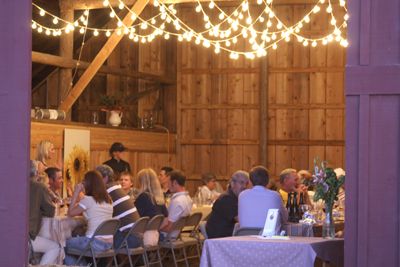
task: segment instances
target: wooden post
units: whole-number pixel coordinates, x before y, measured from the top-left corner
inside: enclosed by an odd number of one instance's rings
[[[268,139],[268,81],[268,58],[266,57],[260,59],[260,98],[259,102],[260,108],[260,164],[267,167],[268,161],[268,157],[267,153],[268,149],[267,145]]]
[[[58,106],[62,102],[67,95],[72,86],[72,68],[61,68],[59,73],[58,100]],[[60,47],[59,56],[72,60],[73,58],[73,32],[67,34],[62,34],[60,37]],[[65,20],[70,22],[74,21],[74,10],[73,10],[69,0],[60,0],[59,4],[60,6],[60,17]],[[70,112],[67,115],[67,120],[71,119]]]
[[[92,63],[89,67],[83,74],[79,80],[76,84],[71,90],[69,94],[66,98],[61,104],[59,108],[66,111],[69,111],[73,104],[83,91],[95,75],[96,73],[124,36],[123,34],[118,35],[115,31],[109,38],[106,43],[95,58]],[[147,4],[149,0],[138,0],[134,5],[131,10],[131,11],[137,15],[141,13]],[[129,11],[123,20],[123,24],[127,26],[131,26],[136,19],[131,19],[131,14]]]

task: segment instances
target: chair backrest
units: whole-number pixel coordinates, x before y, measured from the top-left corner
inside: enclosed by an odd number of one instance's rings
[[[130,231],[131,234],[143,234],[146,230],[147,225],[149,221],[149,217],[141,217],[140,219],[136,221],[134,225],[132,227]]]
[[[120,221],[117,219],[110,219],[101,223],[97,228],[94,233],[92,238],[99,235],[112,235],[114,236],[120,225]]]
[[[197,212],[192,214],[187,218],[185,225],[185,227],[190,227],[197,228],[197,227],[200,222],[202,217],[202,213],[201,212]]]
[[[159,230],[160,227],[165,217],[162,215],[157,215],[150,219],[150,220],[147,225],[146,230]]]
[[[182,217],[177,221],[173,223],[171,230],[166,237],[167,241],[168,240],[178,239],[182,230],[185,225],[186,221],[188,217],[187,215],[186,217]]]
[[[138,219],[130,229],[124,232],[123,241],[118,245],[117,249],[120,249],[124,247],[128,248],[128,239],[131,234],[133,234],[140,238],[141,241],[143,239],[143,235],[146,229],[147,224],[149,220],[149,217],[142,217]]]
[[[238,236],[255,235],[259,235],[262,230],[262,228],[248,227],[240,227],[234,234],[234,236]]]

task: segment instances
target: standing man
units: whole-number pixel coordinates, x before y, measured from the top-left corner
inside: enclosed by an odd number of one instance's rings
[[[165,167],[162,167],[158,175],[159,180],[164,194],[164,197],[170,197],[171,193],[169,189],[170,180],[168,175],[172,170],[173,172],[173,168],[168,166],[163,166]]]
[[[61,192],[63,183],[63,179],[61,170],[55,167],[50,167],[45,170],[45,171],[49,179],[49,188],[51,192],[52,200],[57,203],[59,203],[62,201]]]
[[[116,143],[113,143],[109,150],[109,154],[111,157],[111,159],[103,163],[104,164],[109,166],[113,169],[114,173],[118,176],[120,173],[125,172],[131,172],[131,169],[129,163],[123,160],[121,156],[123,152],[127,150],[122,143],[118,142],[114,142]]]
[[[212,208],[212,211],[206,225],[206,230],[208,238],[219,238],[223,237],[232,236],[233,231],[235,223],[238,221],[238,197],[241,192],[246,189],[249,181],[249,175],[247,172],[239,170],[234,173],[231,178],[227,191],[220,196],[215,202]]]
[[[269,174],[267,169],[262,166],[257,166],[252,168],[249,174],[253,188],[245,190],[239,195],[239,206],[238,210],[240,227],[246,227],[263,228],[265,223],[266,217],[269,209],[279,209],[280,216],[282,224],[287,222],[288,216],[287,210],[283,205],[282,201],[278,193],[267,188],[269,180]]]
[[[170,184],[169,189],[173,195],[172,195],[168,209],[168,217],[164,219],[159,231],[166,233],[171,233],[173,224],[174,223],[183,217],[189,216],[191,212],[193,202],[188,193],[185,189],[185,185],[186,177],[182,172],[176,170],[172,171],[168,174],[170,180]]]
[[[119,183],[113,181],[114,173],[112,169],[108,165],[102,164],[104,165],[97,166],[96,169],[101,175],[105,184],[106,184],[107,191],[111,198],[113,202],[112,204],[113,208],[113,218],[119,219],[121,223],[119,229],[114,237],[114,241],[115,247],[119,246],[123,240],[124,232],[129,230],[140,217],[135,206],[133,201],[124,191]],[[133,248],[140,246],[140,240],[134,235],[130,235],[128,239],[128,247]]]

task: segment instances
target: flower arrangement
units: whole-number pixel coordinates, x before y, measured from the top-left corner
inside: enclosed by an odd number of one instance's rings
[[[119,98],[115,96],[111,95],[101,95],[100,99],[100,103],[104,107],[100,109],[103,111],[110,111],[114,110],[117,111],[121,111],[122,109],[121,102]]]
[[[337,198],[338,192],[339,192],[339,188],[343,185],[345,180],[345,176],[336,177],[336,174],[332,168],[326,167],[326,161],[321,161],[319,168],[318,163],[318,159],[314,159],[314,167],[313,184],[315,189],[314,200],[315,201],[322,199],[325,203],[326,206],[331,213],[334,202]]]

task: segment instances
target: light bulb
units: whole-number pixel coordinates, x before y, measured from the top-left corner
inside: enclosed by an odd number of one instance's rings
[[[138,42],[139,41],[139,37],[136,35],[133,40],[135,41],[133,42]]]
[[[118,28],[119,27],[122,27],[123,24],[122,21],[119,20],[117,23]]]
[[[43,31],[43,28],[40,26],[37,31],[40,33]]]
[[[264,17],[260,16],[258,20],[260,21],[258,22],[262,22],[260,23],[264,22]]]
[[[117,35],[121,35],[122,34],[121,29],[117,29],[116,32]]]
[[[283,25],[282,24],[280,21],[277,25],[277,29],[281,29]]]
[[[277,48],[277,44],[275,42],[272,46],[272,47],[275,51]]]
[[[320,0],[319,2],[322,4],[326,3],[325,2],[325,0]]]
[[[84,32],[85,31],[83,27],[81,27],[79,31],[82,35]]]
[[[347,21],[349,19],[349,15],[346,13],[344,16],[344,20]]]
[[[36,29],[37,27],[37,26],[36,22],[33,22],[32,25],[32,29]]]
[[[308,41],[306,39],[303,43],[303,46],[308,46]]]
[[[251,17],[247,17],[246,22],[249,26],[252,22],[252,18]]]
[[[164,36],[164,37],[167,41],[170,37],[169,33],[166,33]]]
[[[276,34],[274,32],[271,37],[272,40],[275,40],[276,38]]]
[[[52,22],[54,23],[52,24],[58,24],[58,19],[55,17]]]
[[[344,47],[347,47],[348,45],[348,41],[346,39],[342,39],[340,42],[340,45]]]
[[[89,14],[89,10],[85,10],[83,14],[86,16],[90,15]]]
[[[109,30],[106,31],[106,35],[108,38],[111,34]]]
[[[202,8],[201,5],[198,5],[195,10],[198,14],[200,12]]]
[[[311,22],[310,21],[310,17],[308,15],[304,17],[304,21],[307,23]]]
[[[327,39],[323,39],[322,42],[323,45],[327,45],[328,42]]]
[[[330,4],[326,9],[327,14],[328,13],[331,13],[332,11],[332,7]]]
[[[290,40],[290,36],[286,36],[285,39],[286,42],[289,42]]]
[[[103,6],[106,7],[109,5],[109,1],[108,0],[104,0],[103,2]]]
[[[120,2],[118,8],[119,6],[119,8],[121,11],[124,7],[124,3],[122,2]]]
[[[115,16],[115,12],[113,11],[111,11],[109,16],[112,18],[116,17]]]
[[[46,13],[45,12],[42,8],[39,13],[41,17],[42,16],[45,16]]]
[[[318,13],[320,11],[320,7],[316,5],[313,9],[312,12],[314,13]]]
[[[94,36],[98,36],[99,34],[98,30],[95,30],[93,33]]]
[[[231,44],[232,43],[228,40],[225,41],[225,46],[229,47]]]
[[[257,0],[257,4],[260,5],[263,3],[263,0]]]
[[[132,13],[131,16],[131,20],[133,20],[133,21],[137,19],[137,17],[135,13]]]
[[[316,47],[317,46],[317,42],[314,40],[312,43],[312,47]]]
[[[212,9],[215,7],[215,4],[212,0],[209,4],[209,8]]]
[[[235,45],[237,42],[237,37],[234,37],[233,39],[232,37],[232,41]]]
[[[336,19],[334,18],[332,18],[330,22],[332,24],[330,25],[335,25],[336,23]]]
[[[222,13],[219,14],[219,19],[222,20],[224,19],[225,15]],[[229,21],[228,20],[228,22],[229,22]]]
[[[340,6],[344,7],[346,3],[344,0],[340,0],[339,2]]]
[[[182,35],[179,35],[178,37],[178,41],[182,42],[183,40],[183,39]]]

